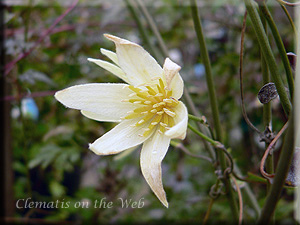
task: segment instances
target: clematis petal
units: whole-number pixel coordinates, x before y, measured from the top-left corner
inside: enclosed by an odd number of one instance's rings
[[[166,81],[167,87],[170,90],[172,90],[173,95],[176,99],[180,99],[183,93],[183,90],[184,86],[183,81],[179,73],[179,71],[181,68],[180,66],[173,62],[168,58],[167,57],[164,63],[163,69]]]
[[[124,39],[119,38],[115,36],[107,34],[104,34],[104,36],[115,43],[116,47],[116,53],[118,57],[119,66],[126,74],[128,79],[132,85],[139,85],[147,83],[148,84],[153,82],[152,78],[157,77],[162,77],[163,71],[161,67],[153,57],[145,50],[139,45]]]
[[[66,106],[70,108],[86,111],[98,114],[97,120],[117,122],[120,121],[120,117],[123,117],[129,111],[133,110],[136,106],[128,102],[122,102],[122,99],[127,98],[132,92],[129,88],[125,88],[129,85],[125,84],[120,84],[98,83],[92,83],[90,84],[76,85],[57,92],[56,91],[55,98]]]
[[[170,89],[171,91],[171,83],[174,77],[179,71],[181,68],[180,66],[173,62],[168,58],[166,58],[164,63],[163,68],[164,75],[166,79],[166,85],[169,91]]]
[[[188,112],[186,107],[180,100],[179,103],[174,109],[176,116],[174,119],[175,121],[175,125],[169,130],[165,132],[165,135],[169,137],[170,138],[178,138],[183,140],[185,138],[186,134],[188,119]]]
[[[83,110],[81,110],[82,115],[83,115],[88,118],[93,120],[100,121],[111,121],[111,115],[103,115],[92,112],[87,111]],[[119,122],[121,121],[120,117],[118,120],[112,122]],[[106,116],[108,117],[105,117]]]
[[[163,188],[162,180],[161,167],[161,163],[168,149],[170,142],[170,138],[158,132],[155,132],[152,137],[147,140],[143,145],[141,152],[140,159],[141,170],[143,175],[151,189],[162,203],[164,205],[168,208],[168,204],[165,192]]]
[[[184,87],[184,83],[182,78],[179,73],[177,73],[172,80],[171,84],[171,88],[173,95],[174,98],[179,99],[181,98],[183,93]]]
[[[111,60],[117,65],[119,65],[118,60],[116,53],[102,48],[100,50],[102,54],[106,56]]]
[[[110,72],[126,82],[128,82],[128,80],[125,73],[117,66],[113,64],[103,60],[98,59],[88,58],[88,61],[94,62],[94,63]]]
[[[138,145],[142,143],[149,138],[149,137],[153,132],[145,136],[141,135],[142,133],[141,129],[146,128],[150,122],[145,124],[141,127],[142,126],[131,126],[139,121],[141,119],[133,119],[131,120],[125,120],[123,121],[111,130],[98,139],[93,143],[89,147],[92,151],[98,155],[106,155],[115,154],[130,148]]]

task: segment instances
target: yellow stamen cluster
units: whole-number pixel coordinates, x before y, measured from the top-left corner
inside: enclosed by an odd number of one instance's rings
[[[129,103],[140,105],[140,107],[138,107],[132,111],[127,112],[127,116],[120,118],[123,119],[128,119],[141,118],[138,122],[131,126],[140,126],[146,123],[150,122],[149,127],[145,128],[143,133],[139,136],[145,136],[151,133],[155,127],[159,126],[158,132],[163,133],[167,130],[174,126],[174,118],[176,115],[173,109],[178,103],[178,100],[172,97],[172,91],[167,90],[166,86],[161,78],[158,79],[158,84],[154,85],[143,85],[143,88],[140,87],[128,86],[133,92],[133,93],[129,95],[129,99],[121,100],[124,102],[131,102]]]

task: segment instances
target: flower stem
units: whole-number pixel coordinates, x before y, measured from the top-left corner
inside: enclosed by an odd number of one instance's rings
[[[211,70],[211,66],[202,29],[202,27],[197,6],[197,0],[190,0],[191,4],[191,9],[194,25],[198,40],[200,48],[201,57],[205,68],[206,76],[206,80],[208,88],[210,101],[216,133],[217,140],[222,141],[222,136],[221,125],[219,117],[219,112],[214,83]],[[234,197],[234,193],[229,179],[224,179],[224,183],[226,188],[227,194],[228,199],[229,199],[232,212],[234,221],[237,222],[239,217],[238,209],[237,204]],[[223,172],[227,168],[225,156],[223,152],[218,151],[218,158],[219,158],[222,170]]]
[[[274,82],[278,93],[280,97],[281,104],[286,114],[288,116],[291,110],[291,104],[286,91],[282,80],[279,74],[276,61],[272,51],[265,32],[253,0],[244,0],[247,10],[251,20],[253,26],[260,46],[263,54],[272,76],[273,82]]]
[[[265,2],[263,0],[262,4],[259,5],[259,8],[267,21],[271,30],[275,41],[277,46],[285,69],[291,98],[292,98],[294,91],[294,82],[291,68],[286,52],[285,48],[277,28],[275,23],[267,7]]]
[[[267,128],[267,126],[271,132],[272,130],[272,113],[271,102],[268,103],[263,105],[263,119],[264,127]],[[264,85],[270,82],[270,76],[267,64],[266,64],[262,51],[263,51],[261,48],[261,68],[263,80],[263,85]],[[273,154],[269,154],[266,160],[266,170],[269,174],[273,174],[274,172],[274,159]],[[267,22],[264,16],[261,7],[259,12],[262,24],[263,24],[266,34],[268,33],[267,30]],[[265,149],[267,150],[268,147],[270,143],[269,142],[265,142]],[[271,189],[270,188],[270,183],[268,182],[267,186],[267,190]]]
[[[262,209],[262,212],[258,220],[258,224],[268,224],[270,221],[275,210],[277,202],[280,198],[281,193],[291,162],[293,156],[294,146],[294,116],[293,112],[290,114],[289,125],[285,138],[281,152],[273,183],[268,194],[264,205]]]
[[[167,56],[168,54],[168,50],[165,44],[155,23],[153,19],[149,13],[142,0],[136,0],[140,7],[150,27],[157,39],[158,43],[159,46],[163,54],[163,55]]]
[[[125,0],[126,5],[128,9],[136,23],[140,34],[143,40],[147,46],[151,51],[151,52],[155,57],[157,59],[160,61],[162,61],[161,57],[160,56],[157,51],[151,43],[147,33],[146,29],[143,25],[138,14],[137,13],[135,8],[137,7],[132,4],[131,0]]]
[[[207,136],[201,132],[199,131],[195,128],[189,124],[188,123],[188,128],[190,129],[199,136],[210,143],[215,147],[221,144],[220,143],[220,142],[214,140]]]
[[[283,3],[278,1],[283,10],[287,17],[290,23],[294,33],[296,41],[298,40],[298,37],[296,28],[294,23],[288,11],[284,5]]]

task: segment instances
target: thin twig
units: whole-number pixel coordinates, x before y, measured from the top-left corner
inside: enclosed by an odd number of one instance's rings
[[[213,198],[211,198],[209,204],[209,205],[204,218],[203,221],[203,225],[205,225],[207,223],[211,210],[215,199]]]
[[[220,150],[225,154],[227,158],[230,163],[230,166],[228,168],[230,169],[229,172],[227,168],[225,168],[223,172],[224,172],[225,176],[226,175],[232,172],[233,170],[234,165],[233,160],[230,154],[227,150],[223,144],[218,141],[216,141],[207,136],[199,131],[195,128],[189,124],[188,123],[188,128],[194,132],[196,134],[202,138],[206,141],[210,143],[214,147],[219,150]]]
[[[288,6],[293,6],[291,7],[295,6],[299,6],[300,4],[300,2],[293,3],[283,0],[276,0],[279,2]]]
[[[51,96],[49,95],[53,96],[53,94],[57,91],[41,91],[41,92],[25,93],[19,94],[15,96],[5,96],[4,98],[0,99],[0,101],[7,101],[20,100],[22,98],[33,98],[40,97]]]
[[[298,36],[297,31],[297,30],[293,21],[293,20],[288,11],[283,3],[279,2],[279,3],[287,17],[292,27],[295,37],[296,41],[293,43],[297,43]]]
[[[170,144],[176,148],[178,148],[188,155],[195,158],[203,159],[211,163],[213,162],[212,159],[211,159],[208,157],[200,155],[197,155],[192,153],[181,143],[170,142],[172,143]]]
[[[260,134],[262,133],[252,124],[247,115],[244,103],[243,84],[243,62],[244,44],[244,40],[246,25],[247,12],[246,10],[244,16],[243,20],[243,24],[241,34],[240,54],[239,67],[240,85],[241,104],[242,108],[242,113],[245,120],[248,125],[255,131]]]
[[[241,225],[242,224],[243,216],[243,201],[241,191],[239,186],[235,178],[232,178],[235,184],[238,195],[239,201],[239,223],[237,224]]]
[[[155,36],[157,39],[159,46],[161,50],[165,56],[168,56],[168,50],[164,42],[156,25],[153,19],[149,13],[142,0],[136,0],[142,11]]]
[[[21,60],[29,55],[39,44],[43,42],[43,41],[52,31],[55,27],[70,11],[74,9],[77,4],[79,0],[75,0],[65,12],[56,19],[52,25],[48,28],[44,34],[40,36],[40,37],[31,48],[27,51],[22,53],[14,60],[8,63],[5,67],[5,71],[4,75],[6,76],[13,68],[15,64],[16,64]]]
[[[285,124],[278,133],[272,141],[266,150],[261,161],[260,166],[260,171],[263,176],[268,179],[272,179],[274,176],[274,174],[269,174],[264,171],[264,168],[265,162],[269,153],[274,146],[276,142],[280,137],[285,130],[286,130],[288,126],[288,122],[285,123]]]

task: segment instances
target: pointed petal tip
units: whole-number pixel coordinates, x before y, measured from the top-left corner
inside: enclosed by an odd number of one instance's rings
[[[167,201],[165,200],[166,201],[162,201],[162,203],[167,209],[169,205]]]
[[[97,149],[94,145],[94,143],[89,143],[89,149],[97,155],[106,155],[108,154],[104,154],[99,151],[99,149]]]
[[[172,66],[174,70],[177,70],[177,73],[180,69],[181,71],[181,66],[180,66],[176,63],[172,61],[168,56],[165,60],[165,64],[169,64],[169,66]]]
[[[108,40],[113,41],[117,46],[117,44],[124,45],[129,45],[141,47],[142,46],[140,46],[137,44],[125,39],[109,34],[104,34],[104,35]]]
[[[122,39],[113,35],[109,34],[103,34],[105,35],[103,36],[109,40],[113,41],[114,42],[120,42]]]
[[[54,95],[55,99],[60,102],[62,102],[61,97],[63,95],[60,95],[64,92],[64,88],[63,90],[57,91]]]
[[[87,60],[91,62],[95,61],[95,59],[91,58],[87,58]]]

